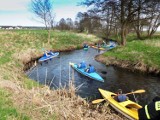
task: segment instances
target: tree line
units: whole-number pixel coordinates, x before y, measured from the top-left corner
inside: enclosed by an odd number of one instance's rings
[[[31,8],[32,12],[40,18],[45,25],[48,32],[50,35],[50,29],[55,28],[61,30],[75,30],[79,32],[84,32],[89,33],[98,34],[106,38],[110,38],[110,36],[118,36],[121,41],[121,44],[124,45],[126,44],[126,36],[131,32],[135,32],[137,36],[138,39],[142,39],[143,32],[145,31],[147,32],[146,37],[152,37],[155,32],[160,25],[160,1],[158,0],[85,0],[80,4],[88,7],[88,11],[83,13],[81,12],[77,13],[77,16],[75,21],[74,21],[70,18],[64,19],[63,17],[59,22],[55,23],[54,20],[54,14],[52,13],[53,3],[51,0],[32,0],[32,4]]]

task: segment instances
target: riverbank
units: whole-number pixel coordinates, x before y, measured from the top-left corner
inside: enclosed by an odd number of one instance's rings
[[[47,86],[43,86],[34,81],[29,79],[28,77],[24,75],[24,66],[30,61],[39,57],[43,53],[42,48],[50,50],[67,50],[79,48],[82,46],[83,42],[88,41],[88,44],[95,42],[100,39],[96,37],[91,35],[80,34],[69,32],[52,31],[51,36],[51,45],[46,44],[47,42],[47,32],[42,30],[10,30],[12,31],[7,30],[5,31],[0,31],[0,58],[1,56],[0,63],[0,101],[0,119],[7,120],[13,119],[20,120],[31,120],[29,119],[38,120],[44,120],[48,119],[61,120],[65,119],[69,120],[78,119],[76,120],[85,119],[85,120],[89,119],[100,120],[98,119],[118,120],[122,120],[124,117],[119,117],[116,113],[109,108],[107,104],[103,106],[94,106],[86,102],[86,101],[75,94],[75,89],[73,85],[70,86],[70,89],[63,89],[55,90],[51,91]]]
[[[144,73],[146,73],[160,76],[160,38],[160,33],[158,33],[149,39],[141,40],[135,39],[135,36],[133,36],[127,39],[127,45],[123,47],[124,46],[119,46],[116,48],[106,52],[103,54],[98,56],[97,55],[95,59],[100,62],[105,63],[103,64],[115,66],[127,69],[131,71],[136,71]]]

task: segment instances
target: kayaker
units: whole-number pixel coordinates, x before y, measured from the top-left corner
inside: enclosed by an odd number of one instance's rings
[[[147,105],[146,105],[142,108],[138,110],[138,112],[139,120],[160,120],[160,97],[158,96],[156,96],[153,100],[152,102]]]
[[[79,69],[86,68],[86,65],[85,61],[82,61],[79,65],[78,63],[78,67]]]
[[[100,45],[103,47],[106,47],[107,45],[105,41],[102,41],[104,42]]]
[[[116,101],[121,102],[125,101],[129,98],[124,94],[122,94],[122,89],[118,89],[117,94],[114,98]]]
[[[49,56],[48,52],[49,53],[46,49],[44,54],[48,57]]]
[[[88,45],[85,43],[83,46],[83,48],[88,48]]]
[[[93,67],[90,63],[89,66],[85,71],[89,73],[92,73],[96,71],[94,67],[94,65]]]

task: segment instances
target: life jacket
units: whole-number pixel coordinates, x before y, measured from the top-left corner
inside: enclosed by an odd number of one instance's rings
[[[127,100],[127,96],[123,94],[121,94],[117,96],[117,98],[118,102],[122,102]]]
[[[139,120],[160,120],[160,101],[155,101],[157,102],[151,102],[150,104],[146,105],[145,106],[145,107],[138,110],[138,112]]]
[[[95,72],[95,68],[92,66],[90,66],[88,73],[91,73]]]
[[[85,62],[81,62],[80,65],[79,69],[80,68],[86,68],[86,63]]]

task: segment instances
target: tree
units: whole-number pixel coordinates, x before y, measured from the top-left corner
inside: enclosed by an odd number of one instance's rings
[[[53,8],[53,4],[52,0],[31,0],[31,11],[39,20],[39,21],[45,25],[46,29],[48,32],[48,45],[50,42],[50,31],[53,26],[54,18],[54,16],[52,12]]]
[[[63,18],[61,18],[59,22],[59,25],[58,26],[60,30],[66,30],[67,25],[66,24],[66,20]]]
[[[148,37],[150,37],[155,33],[157,29],[160,25],[160,1],[155,1],[157,0],[153,1],[147,1],[148,9],[147,10],[148,14],[146,15],[149,19],[148,20],[148,28],[147,26],[148,30],[147,28]]]

